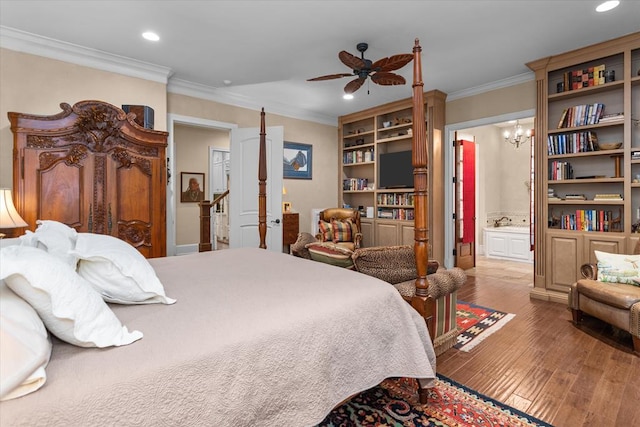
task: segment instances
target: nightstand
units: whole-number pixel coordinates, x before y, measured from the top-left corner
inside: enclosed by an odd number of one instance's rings
[[[288,246],[296,242],[298,237],[299,229],[299,213],[283,213],[282,225],[283,239],[283,245],[287,245],[287,253],[288,251]]]

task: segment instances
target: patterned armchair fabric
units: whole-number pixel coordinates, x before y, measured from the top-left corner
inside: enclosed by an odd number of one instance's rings
[[[455,345],[457,341],[458,332],[456,318],[457,291],[466,281],[466,275],[462,269],[458,268],[447,269],[439,268],[438,261],[429,261],[427,270],[428,292],[428,303],[431,308],[431,315],[428,319],[425,313],[425,320],[428,324],[437,356]],[[417,276],[413,246],[398,246],[363,248],[356,249],[352,256],[354,264],[356,270],[388,282],[395,286],[406,301],[410,302],[415,295],[415,280]]]

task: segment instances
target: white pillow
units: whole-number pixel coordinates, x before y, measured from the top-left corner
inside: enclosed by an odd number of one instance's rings
[[[88,233],[79,233],[74,250],[70,253],[80,259],[78,266],[78,273],[90,283],[102,296],[105,301],[122,304],[145,304],[156,303],[173,304],[176,300],[166,296],[164,287],[156,275],[154,269],[139,251],[126,242],[112,236]]]
[[[0,281],[0,400],[7,400],[23,396],[39,389],[46,381],[46,374],[45,369],[50,357],[52,348],[47,331],[42,321],[34,309],[25,301],[8,288],[4,281]]]
[[[142,338],[143,334],[138,331],[129,332],[92,287],[69,266],[57,258],[39,249],[26,246],[11,246],[0,250],[0,276],[13,291],[29,303],[37,312],[50,332],[66,342],[83,347],[102,347],[126,345]]]
[[[613,254],[600,251],[594,251],[597,260],[598,270],[598,275],[597,280],[604,282],[619,283],[624,283],[638,286],[637,280],[640,280],[640,255]]]
[[[27,230],[24,236],[20,236],[21,244],[24,246],[38,247],[57,257],[75,269],[78,259],[69,252],[75,245],[78,234],[76,230],[60,222],[49,220],[36,220],[38,226],[34,232]]]

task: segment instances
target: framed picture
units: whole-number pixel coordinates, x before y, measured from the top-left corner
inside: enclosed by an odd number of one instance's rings
[[[181,172],[181,180],[180,195],[181,193],[180,201],[185,203],[194,202],[199,202],[204,200],[205,190],[205,173],[185,172]]]
[[[283,178],[288,179],[312,179],[312,145],[284,141],[283,159]]]
[[[283,202],[283,212],[286,213],[290,212],[291,210],[291,202]]]

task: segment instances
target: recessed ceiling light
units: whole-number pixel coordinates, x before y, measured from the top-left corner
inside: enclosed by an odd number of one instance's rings
[[[610,10],[613,9],[619,5],[620,1],[616,0],[609,0],[611,1],[606,1],[597,6],[596,9],[597,12],[605,12]]]
[[[354,98],[353,94],[344,94],[343,97],[343,99],[348,100],[350,100]]]
[[[159,41],[160,38],[159,37],[156,33],[149,31],[142,33],[143,38],[150,41]]]

